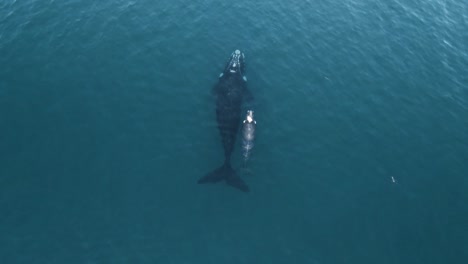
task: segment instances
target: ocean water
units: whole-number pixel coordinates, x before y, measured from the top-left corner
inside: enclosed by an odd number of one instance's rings
[[[456,0],[235,1],[187,0],[131,1],[72,1],[2,0],[0,10],[0,263],[377,263],[466,263],[468,252],[468,2]],[[254,96],[257,125],[256,144],[244,178],[251,190],[247,195],[223,184],[197,185],[196,180],[223,163],[223,151],[215,120],[215,102],[210,92],[232,50],[241,49],[246,55],[248,84]],[[234,168],[240,169],[242,157],[238,146],[233,159]]]

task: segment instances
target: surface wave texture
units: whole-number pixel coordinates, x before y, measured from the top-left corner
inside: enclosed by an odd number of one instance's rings
[[[468,1],[448,0],[244,1],[185,0],[135,1],[74,1],[2,0],[0,10],[0,263],[361,263],[465,263],[468,258],[468,161]],[[246,54],[248,85],[255,97],[256,139],[247,173],[241,175],[252,191],[246,195],[224,184],[198,186],[195,181],[222,163],[223,150],[215,119],[215,101],[210,92],[230,53],[238,48]],[[237,143],[232,162],[239,172],[243,156]]]

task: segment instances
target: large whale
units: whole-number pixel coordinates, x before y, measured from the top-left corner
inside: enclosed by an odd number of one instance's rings
[[[241,107],[244,100],[251,98],[251,93],[247,90],[246,79],[244,74],[245,68],[245,56],[239,50],[235,50],[231,55],[226,65],[224,70],[220,75],[217,85],[213,88],[216,96],[216,118],[224,149],[224,164],[220,167],[209,173],[198,181],[199,184],[210,183],[216,183],[224,180],[229,185],[245,192],[249,191],[247,184],[238,176],[231,166],[231,156],[234,149],[237,134],[241,120]]]

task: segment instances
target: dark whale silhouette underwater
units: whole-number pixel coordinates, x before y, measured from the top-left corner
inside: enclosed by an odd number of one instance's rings
[[[241,107],[244,100],[251,100],[252,96],[250,92],[247,88],[247,81],[244,74],[245,68],[245,55],[236,49],[231,55],[224,70],[220,75],[217,85],[213,88],[216,96],[216,118],[223,145],[225,160],[222,166],[209,173],[205,176],[198,180],[198,184],[211,183],[216,183],[224,180],[227,184],[244,192],[249,192],[249,188],[245,182],[237,175],[231,165],[231,156],[233,152],[237,135],[241,121]]]

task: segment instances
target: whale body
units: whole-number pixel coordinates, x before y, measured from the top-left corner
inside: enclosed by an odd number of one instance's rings
[[[249,188],[245,182],[240,178],[231,166],[231,157],[233,152],[240,123],[241,123],[241,107],[244,100],[250,93],[247,88],[246,78],[244,74],[245,68],[245,57],[243,53],[236,49],[231,55],[225,67],[224,71],[220,74],[218,82],[214,88],[214,92],[216,97],[216,119],[224,151],[224,163],[218,168],[210,172],[202,178],[198,180],[198,184],[215,183],[225,181],[227,184],[244,192],[249,192]]]

